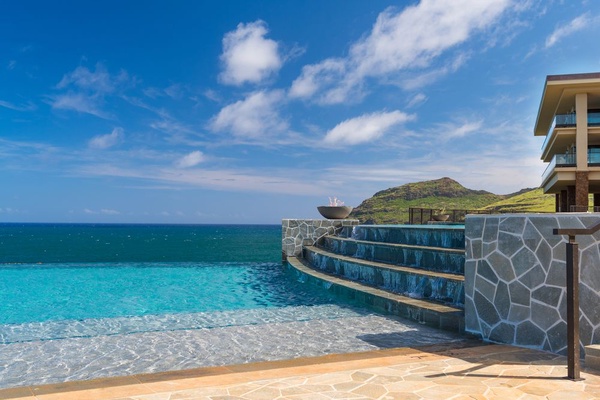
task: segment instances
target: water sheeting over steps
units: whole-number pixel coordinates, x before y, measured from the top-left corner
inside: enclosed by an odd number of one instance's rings
[[[465,249],[464,244],[464,226],[415,226],[393,225],[360,225],[353,227],[345,227],[335,235],[327,235],[317,240],[314,246],[304,246],[301,260],[289,263],[293,266],[301,263],[305,272],[310,268],[312,275],[330,282],[334,279],[338,282],[351,282],[354,289],[370,294],[374,290],[384,294],[387,299],[393,298],[396,305],[392,307],[387,303],[387,308],[402,309],[410,306],[410,312],[403,310],[404,316],[418,321],[422,315],[417,310],[427,310],[428,315],[434,315],[436,307],[442,306],[454,311],[453,317],[460,320],[449,324],[460,330],[464,329],[464,314],[462,310],[465,301],[464,274]]]
[[[443,303],[460,307],[464,302],[464,276],[432,272],[418,269],[394,266],[387,264],[360,260],[350,257],[338,255],[313,247],[306,247],[304,257],[310,265],[324,272],[410,297],[437,301]]]

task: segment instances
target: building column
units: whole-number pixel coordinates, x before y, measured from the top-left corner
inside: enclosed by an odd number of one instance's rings
[[[560,201],[561,197],[561,193],[556,193],[555,196],[555,212],[557,212],[557,213],[561,211],[561,206]]]
[[[588,171],[577,171],[576,174],[575,197],[575,204],[578,212],[587,212],[589,207],[589,181],[588,177],[589,173]]]
[[[567,190],[561,190],[560,195],[560,212],[567,212],[569,211],[568,206],[568,199]]]
[[[565,206],[566,212],[570,212],[571,210],[571,206],[577,205],[576,204],[576,191],[575,186],[567,186],[567,200]]]
[[[579,93],[575,95],[576,117],[576,159],[577,171],[588,171],[588,117],[587,113],[588,101],[588,97],[587,93]]]

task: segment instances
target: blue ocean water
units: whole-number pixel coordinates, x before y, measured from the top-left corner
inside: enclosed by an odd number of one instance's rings
[[[281,226],[167,225],[99,225],[77,224],[0,224],[0,324],[18,324],[49,321],[126,317],[183,313],[196,313],[334,303],[332,295],[322,289],[303,285],[281,267]]]

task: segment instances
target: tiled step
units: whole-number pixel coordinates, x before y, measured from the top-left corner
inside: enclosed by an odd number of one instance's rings
[[[370,306],[377,310],[393,314],[437,328],[464,333],[464,312],[459,308],[425,300],[412,298],[369,286],[316,270],[311,267],[307,260],[300,259],[293,257],[288,257],[286,265],[293,269],[301,280],[323,286],[341,296],[357,300]]]
[[[342,255],[361,259],[436,271],[464,275],[465,253],[464,249],[454,249],[435,247],[366,241],[334,236],[324,236],[318,243],[319,247],[331,252]]]
[[[464,275],[430,271],[426,270],[388,264],[374,261],[364,260],[333,253],[313,246],[304,247],[304,260],[314,269],[343,278],[359,282],[366,285],[411,297],[453,305],[455,307],[461,307],[464,303]]]
[[[343,228],[339,236],[365,241],[391,243],[445,248],[460,249],[464,251],[465,243],[464,226],[459,226],[450,225],[446,226],[420,225],[359,225],[354,227],[347,227]]]

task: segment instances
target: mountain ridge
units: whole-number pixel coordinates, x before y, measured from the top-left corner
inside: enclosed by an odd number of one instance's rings
[[[351,212],[350,218],[360,219],[361,223],[386,224],[400,224],[408,222],[408,208],[415,208],[478,210],[486,210],[496,212],[544,212],[553,211],[554,195],[544,195],[540,188],[527,188],[505,195],[499,195],[483,190],[475,190],[466,188],[456,181],[448,177],[434,180],[410,183],[376,192],[373,196],[365,200]]]

